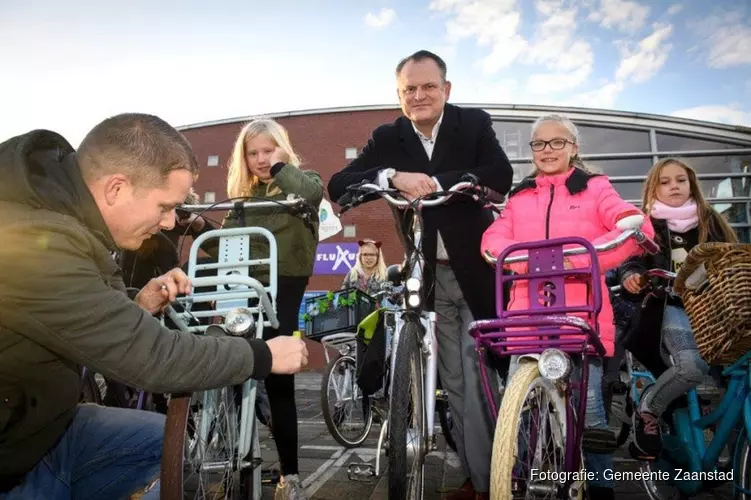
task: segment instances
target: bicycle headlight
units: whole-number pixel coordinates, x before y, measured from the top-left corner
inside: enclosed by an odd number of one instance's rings
[[[413,308],[419,307],[420,303],[420,295],[417,293],[410,293],[407,298],[408,305]]]
[[[237,336],[243,336],[251,330],[255,323],[252,313],[248,308],[234,308],[226,316],[224,324],[227,331],[230,335]]]
[[[541,375],[545,378],[553,382],[557,382],[566,378],[570,375],[572,368],[572,363],[570,357],[564,352],[557,349],[546,349],[540,356],[538,362],[538,368]]]
[[[411,292],[415,292],[419,290],[420,286],[420,280],[416,278],[409,278],[406,282],[406,286],[407,290]]]

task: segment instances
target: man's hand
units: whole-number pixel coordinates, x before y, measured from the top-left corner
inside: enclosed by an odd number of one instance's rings
[[[271,373],[280,374],[291,374],[299,372],[308,364],[308,351],[304,341],[290,336],[282,335],[269,340],[267,344],[271,352],[272,358],[272,362]]]
[[[420,198],[436,191],[437,187],[433,179],[428,175],[421,173],[417,173],[397,172],[392,178],[392,182],[395,188],[404,194],[411,201],[416,198]]]
[[[647,283],[645,277],[637,273],[632,273],[627,276],[623,281],[622,285],[627,291],[633,294],[639,294]]]
[[[135,301],[144,309],[152,314],[155,314],[162,311],[176,298],[178,294],[185,294],[190,293],[191,287],[190,281],[186,274],[179,268],[176,268],[163,275],[149,281],[145,287],[137,294]]]

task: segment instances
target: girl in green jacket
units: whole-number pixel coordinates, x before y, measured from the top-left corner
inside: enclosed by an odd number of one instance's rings
[[[317,211],[323,196],[322,179],[316,171],[299,169],[301,162],[291,146],[287,131],[277,122],[267,119],[257,119],[245,125],[236,140],[230,162],[227,187],[229,197],[258,197],[284,200],[290,194],[298,195],[308,201]],[[272,232],[277,242],[278,254],[278,274],[277,313],[280,323],[279,330],[267,329],[263,336],[267,340],[278,335],[291,335],[298,327],[299,308],[312,273],[318,238],[318,221],[310,228],[298,217],[281,208],[253,209],[247,211],[247,225],[264,227]],[[266,380],[274,438],[280,459],[282,479],[276,492],[275,499],[306,499],[298,474],[298,438],[296,406],[294,396],[294,376],[270,374]],[[265,239],[251,237],[252,259],[268,258],[268,245]],[[268,268],[253,269],[252,275],[264,284],[268,279]],[[233,211],[224,220],[224,228],[237,225],[237,216]]]

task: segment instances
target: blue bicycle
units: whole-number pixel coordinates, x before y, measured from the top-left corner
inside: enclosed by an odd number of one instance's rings
[[[657,461],[642,461],[640,465],[641,481],[648,495],[654,500],[665,500],[673,498],[688,498],[728,483],[733,483],[735,499],[751,498],[751,399],[750,394],[751,378],[751,351],[723,370],[722,375],[724,394],[719,404],[713,410],[694,388],[685,397],[677,399],[662,417],[663,437],[663,453]],[[632,354],[627,352],[626,359],[629,400],[627,406],[629,413],[638,406],[643,389],[657,380],[647,369],[637,369]],[[675,274],[656,269],[648,272],[646,276],[660,278],[663,284],[658,287],[652,287],[651,293],[661,294],[670,293]]]

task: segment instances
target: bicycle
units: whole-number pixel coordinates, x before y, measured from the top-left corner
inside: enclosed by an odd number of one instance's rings
[[[452,195],[463,194],[491,206],[486,194],[478,185],[476,177],[466,174],[462,180],[446,191],[433,193],[420,199],[409,201],[395,189],[387,189],[365,182],[350,186],[347,193],[337,201],[343,212],[360,204],[368,197],[379,196],[395,207],[412,209],[411,245],[405,266],[407,279],[401,308],[394,313],[394,325],[386,386],[389,392],[389,414],[381,430],[377,445],[375,465],[364,463],[353,463],[348,466],[348,478],[356,480],[367,480],[373,477],[380,477],[380,453],[385,444],[388,460],[388,494],[390,499],[401,500],[408,498],[418,500],[423,497],[424,479],[424,460],[429,450],[436,450],[435,422],[437,378],[437,360],[436,313],[423,308],[423,271],[425,259],[421,251],[422,245],[421,212],[423,208],[444,204]]]
[[[262,338],[263,328],[278,328],[279,322],[276,313],[277,282],[277,241],[269,230],[259,227],[245,227],[245,210],[283,207],[296,213],[309,214],[309,205],[301,198],[291,195],[287,199],[255,202],[218,203],[210,205],[183,205],[181,209],[202,213],[208,210],[236,210],[241,227],[211,230],[200,235],[191,245],[188,264],[188,274],[193,286],[191,294],[176,299],[182,310],[178,312],[175,307],[168,307],[167,314],[180,330],[193,334],[247,336]],[[166,419],[161,475],[161,499],[166,500],[183,500],[189,492],[197,495],[210,494],[216,497],[260,500],[261,496],[261,458],[255,407],[257,381],[250,379],[240,386],[223,387],[196,393],[171,394]],[[207,241],[219,239],[219,257],[217,263],[198,263],[198,249]],[[250,236],[268,240],[269,256],[263,259],[251,259]],[[269,266],[269,284],[265,286],[250,275],[254,266]],[[189,325],[191,320],[224,318],[219,323]],[[210,303],[208,310],[191,311],[192,304]],[[203,270],[217,271],[217,276],[196,277],[196,273]]]
[[[724,369],[721,376],[729,378],[725,391],[718,406],[712,411],[703,411],[707,406],[697,388],[693,388],[684,396],[673,402],[661,417],[663,432],[663,454],[656,460],[640,460],[641,483],[652,500],[663,500],[676,497],[687,498],[718,487],[732,481],[737,498],[747,498],[751,493],[751,447],[749,438],[751,427],[751,396],[749,387],[751,383],[751,352],[748,352],[734,363]],[[628,352],[628,362],[630,409],[637,408],[644,388],[656,382],[656,378],[648,369],[634,370],[633,354]],[[677,274],[659,269],[653,269],[646,272],[647,277],[662,279],[661,284],[649,286],[648,293],[661,297],[674,292],[671,285],[677,278]],[[638,459],[638,454],[632,442],[630,449],[632,455]],[[712,434],[711,439],[707,440],[705,433],[708,429]],[[729,452],[727,458],[723,459],[724,451]]]
[[[497,422],[492,452],[490,496],[494,499],[508,500],[513,494],[552,495],[557,498],[578,498],[586,484],[587,472],[581,470],[582,448],[596,448],[600,454],[614,451],[612,435],[593,431],[589,443],[584,440],[584,432],[589,356],[605,356],[605,348],[599,338],[598,317],[602,306],[601,275],[597,254],[616,248],[632,237],[646,252],[655,253],[660,248],[640,230],[645,216],[635,215],[620,220],[616,227],[623,232],[611,241],[596,246],[579,236],[512,244],[496,256],[485,253],[486,260],[496,267],[496,319],[475,321],[469,329],[481,354],[488,350],[499,356],[518,355],[519,363],[504,391],[500,410],[496,407],[485,367],[481,364],[482,382],[492,417]],[[505,284],[518,280],[529,281],[530,309],[514,311],[505,310],[502,291]],[[589,289],[587,304],[575,306],[565,306],[565,280],[573,278],[582,280]],[[569,269],[564,268],[564,256],[589,255],[590,267]],[[528,262],[528,270],[522,274],[503,274],[504,264]],[[575,362],[582,373],[578,383],[572,377]],[[520,424],[531,422],[529,430],[520,430]],[[519,440],[528,438],[528,446],[521,445]],[[586,315],[588,321],[572,314]],[[538,401],[528,401],[531,397],[539,397]],[[512,252],[523,252],[511,258]],[[525,416],[528,409],[532,415]]]
[[[369,436],[373,423],[384,422],[388,415],[388,391],[382,390],[371,396],[363,396],[362,391],[357,382],[358,365],[356,344],[357,333],[343,332],[329,335],[321,338],[327,362],[327,369],[322,381],[321,402],[324,420],[330,433],[338,443],[347,448],[359,447]],[[456,452],[456,445],[451,434],[453,423],[445,392],[440,385],[440,377],[437,377],[436,398],[436,409],[444,438],[448,447]],[[360,323],[360,327],[365,327],[368,322],[377,321],[379,315],[383,315],[386,340],[393,336],[395,312],[399,311],[399,306],[388,306],[373,312]],[[396,284],[386,281],[375,298],[388,297],[391,303],[398,303],[402,293],[394,291]],[[348,417],[361,410],[364,422],[363,428],[353,436],[345,435],[343,430],[356,428],[347,422]],[[328,348],[335,349],[340,355],[333,359],[329,357]],[[389,366],[390,352],[385,353],[386,366]],[[329,394],[332,387],[334,400]],[[386,373],[385,380],[390,379]]]
[[[321,402],[323,417],[329,431],[336,441],[346,448],[359,447],[368,438],[374,419],[374,409],[382,421],[383,416],[378,408],[374,408],[370,396],[364,396],[357,382],[358,365],[357,360],[357,332],[340,332],[326,335],[320,339],[324,352],[327,365],[321,388]],[[348,420],[352,415],[362,413],[364,426],[352,436],[345,435],[345,430],[356,429]],[[377,304],[384,296],[393,294],[391,285],[387,281],[374,298]],[[366,323],[375,320],[382,310],[376,310],[368,316],[358,325],[358,329]],[[336,351],[338,356],[332,359],[329,354],[329,349]],[[333,389],[333,401],[330,395],[330,389]],[[392,325],[385,325],[385,328],[390,329]]]

